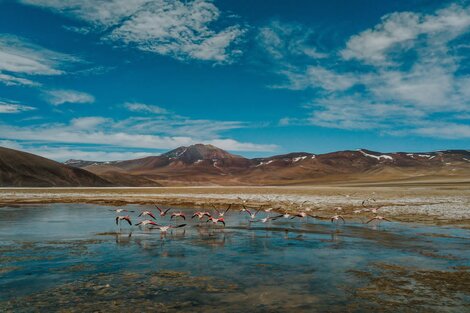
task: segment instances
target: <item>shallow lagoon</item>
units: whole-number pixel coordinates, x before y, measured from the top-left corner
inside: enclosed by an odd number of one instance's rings
[[[29,312],[46,311],[85,311],[234,312],[240,311],[251,312],[345,312],[384,311],[462,312],[470,309],[470,234],[468,230],[395,223],[384,223],[378,226],[350,222],[339,226],[324,221],[279,219],[269,224],[249,223],[248,214],[229,211],[226,228],[189,220],[187,227],[170,231],[166,235],[154,230],[145,230],[122,224],[121,228],[115,225],[113,207],[81,204],[54,204],[48,205],[0,208],[0,311]],[[151,207],[127,206],[134,223],[138,221],[138,212]],[[158,219],[161,224],[180,224],[168,218]],[[184,210],[189,216],[195,210]]]

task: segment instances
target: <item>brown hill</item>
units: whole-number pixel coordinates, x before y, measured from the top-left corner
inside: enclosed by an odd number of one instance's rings
[[[5,187],[27,187],[74,186],[108,186],[112,184],[104,179],[94,174],[82,169],[72,167],[35,155],[11,149],[0,147],[0,186]]]
[[[73,164],[82,164],[81,167],[103,177],[117,185],[140,185],[144,186],[161,185],[255,185],[301,184],[361,181],[385,181],[407,179],[421,177],[443,177],[470,178],[470,152],[466,150],[454,150],[425,153],[381,153],[363,149],[355,151],[342,151],[318,155],[301,152],[262,158],[248,159],[228,152],[210,145],[197,144],[189,147],[181,147],[158,156],[117,162],[94,162],[73,160]]]

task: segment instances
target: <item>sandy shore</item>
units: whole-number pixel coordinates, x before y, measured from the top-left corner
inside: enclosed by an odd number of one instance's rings
[[[266,187],[175,187],[153,188],[0,188],[0,205],[7,206],[26,204],[65,203],[91,203],[117,205],[136,204],[143,205],[157,203],[168,206],[210,208],[211,204],[223,206],[232,203],[238,208],[243,203],[251,207],[271,207],[280,212],[296,212],[307,209],[312,214],[328,217],[338,212],[347,219],[365,221],[375,214],[364,209],[362,202],[370,197],[376,200],[368,202],[367,208],[381,207],[379,213],[396,221],[427,223],[438,225],[451,225],[470,228],[470,189],[467,184],[433,184],[401,187],[397,186],[324,186]],[[353,212],[358,210],[364,210],[359,213]],[[335,209],[341,206],[341,210]]]

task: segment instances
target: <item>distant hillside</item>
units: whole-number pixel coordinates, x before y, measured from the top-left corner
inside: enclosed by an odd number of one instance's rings
[[[161,155],[132,160],[107,162],[85,161],[75,160],[67,162],[67,164],[78,166],[103,177],[117,185],[147,186],[170,185],[259,185],[310,184],[336,182],[356,182],[402,180],[417,178],[447,177],[456,178],[470,178],[470,152],[466,150],[453,150],[424,153],[381,153],[363,149],[355,151],[342,151],[318,155],[302,152],[280,155],[264,158],[248,159],[238,155],[234,155],[211,145],[196,144],[188,147],[181,147]]]
[[[96,175],[85,170],[65,165],[39,156],[11,149],[0,147],[0,186],[5,187],[27,187],[74,186],[111,186],[110,182]]]
[[[209,185],[270,185],[348,183],[387,182],[394,181],[443,179],[470,180],[470,152],[466,150],[451,150],[421,153],[382,153],[366,150],[344,151],[322,154],[299,152],[263,158],[248,159],[228,152],[211,145],[196,144],[188,147],[181,147],[160,155],[132,160],[107,162],[75,160],[70,160],[62,164],[36,155],[0,147],[0,186],[34,187],[47,186],[61,186],[66,187],[81,186],[162,186]]]

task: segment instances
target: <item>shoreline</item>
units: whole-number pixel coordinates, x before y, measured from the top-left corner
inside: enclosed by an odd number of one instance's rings
[[[470,192],[463,186],[444,186],[394,187],[310,186],[238,187],[198,186],[196,187],[166,187],[130,188],[126,187],[112,188],[90,188],[86,187],[72,188],[0,188],[0,206],[13,206],[60,203],[86,203],[118,206],[127,205],[152,205],[156,203],[166,206],[202,208],[211,209],[211,205],[224,206],[232,203],[234,208],[241,208],[244,200],[247,207],[273,207],[273,211],[295,213],[309,209],[309,213],[327,218],[340,213],[346,220],[363,221],[373,216],[371,212],[354,213],[355,210],[363,210],[362,202],[366,199],[373,198],[377,201],[370,201],[366,208],[381,207],[377,213],[398,222],[411,222],[442,226],[452,226],[470,229]],[[341,210],[335,209],[341,206]]]

